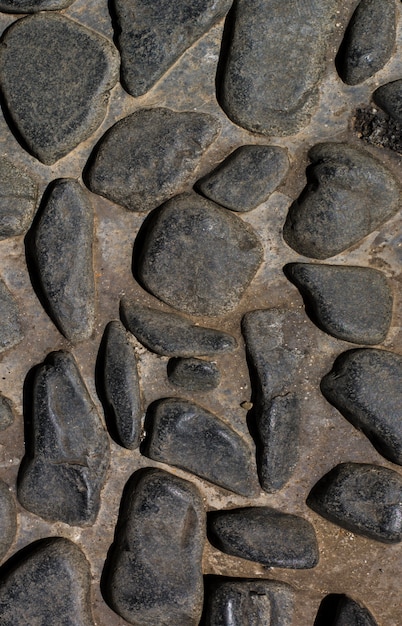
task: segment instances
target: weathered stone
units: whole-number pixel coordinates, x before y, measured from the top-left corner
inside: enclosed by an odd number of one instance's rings
[[[137,448],[140,442],[141,428],[142,406],[136,357],[134,349],[129,340],[128,334],[120,322],[112,321],[106,327],[104,337],[104,368],[103,373],[104,391],[109,411],[111,412],[119,440],[122,445],[129,449]]]
[[[300,517],[280,512],[268,507],[251,507],[215,512],[208,514],[208,527],[211,540],[216,547],[230,555],[258,562],[266,566],[299,569],[313,568],[317,565],[319,557],[317,542],[313,527],[308,521]]]
[[[400,79],[383,85],[374,91],[373,96],[374,102],[394,120],[398,123],[402,125],[402,79]]]
[[[2,94],[10,117],[24,143],[30,152],[46,165],[50,165],[67,154],[94,132],[102,122],[106,113],[109,92],[118,80],[118,54],[111,42],[95,32],[62,15],[40,13],[15,21],[3,35],[0,59],[0,77]]]
[[[203,600],[202,557],[205,538],[205,515],[202,496],[191,483],[161,470],[153,468],[135,473],[127,484],[123,498],[116,537],[107,566],[107,578],[106,585],[108,601],[113,609],[124,619],[132,624],[146,626],[196,626],[200,620]]]
[[[369,464],[349,463],[339,464],[318,481],[309,494],[307,501],[308,506],[331,522],[360,535],[385,543],[399,543],[402,539],[402,477],[394,471],[387,468]]]
[[[393,174],[374,157],[349,145],[340,143],[325,143],[314,146],[308,154],[312,164],[307,171],[307,185],[299,197],[290,208],[284,228],[285,242],[299,253],[317,259],[325,259],[341,252],[375,230],[398,211],[400,199],[399,185]]]
[[[318,103],[318,86],[324,70],[326,52],[330,33],[335,23],[335,10],[339,4],[334,0],[298,2],[296,9],[293,0],[272,0],[268,3],[264,0],[239,0],[234,3],[228,36],[229,46],[226,58],[222,59],[222,84],[218,86],[220,91],[218,95],[221,105],[232,121],[248,130],[268,135],[285,135],[294,134],[306,125]]]
[[[193,193],[180,195],[169,201],[156,211],[140,244],[137,272],[140,279],[144,285],[152,294],[173,307],[188,313],[198,315],[221,315],[237,306],[244,292],[254,277],[263,260],[263,249],[260,241],[252,228],[235,215],[212,202]]]
[[[182,399],[168,398],[156,402],[150,408],[147,428],[149,435],[146,444],[145,454],[154,460],[182,468],[220,486],[245,496],[256,496],[258,492],[252,447],[230,427],[214,415],[194,403]]]
[[[402,465],[402,356],[388,351],[376,349],[358,349],[345,352],[336,359],[332,371],[321,380],[321,390],[326,399],[334,405],[355,427],[366,435],[378,451],[386,458],[394,463]]]
[[[168,377],[169,381],[176,386],[180,387],[189,391],[208,391],[217,387],[220,381],[220,373],[215,363],[195,358],[171,358],[167,367]]]
[[[6,429],[13,423],[14,419],[11,401],[3,395],[0,395],[0,432]]]
[[[79,341],[89,338],[93,331],[95,302],[95,291],[92,247],[94,224],[93,212],[88,193],[73,179],[59,179],[53,183],[46,198],[44,207],[29,239],[29,253],[36,270],[40,289],[43,295],[49,315],[63,335],[71,341]]]
[[[14,540],[17,529],[17,517],[16,508],[13,496],[6,483],[0,480],[0,560],[4,557]],[[0,611],[0,615],[2,615],[1,610]]]
[[[25,234],[31,222],[36,204],[37,198],[37,185],[34,181],[25,171],[14,165],[4,158],[0,158],[0,240],[19,235]]]
[[[394,0],[361,0],[356,9],[347,28],[340,50],[337,56],[337,66],[340,77],[347,85],[356,85],[371,77],[385,65],[390,58],[395,47],[396,31],[396,6]]]
[[[13,557],[13,563],[1,580],[0,591],[0,610],[2,626],[16,626],[62,624],[66,626],[94,626],[90,606],[90,591],[91,575],[89,563],[81,549],[68,539],[59,537],[52,537],[32,544]]]
[[[358,603],[347,596],[342,594],[330,594],[324,598],[321,604],[315,621],[313,626],[377,626],[377,623],[369,611]]]
[[[100,496],[109,462],[109,448],[107,436],[72,355],[63,351],[50,353],[43,365],[38,366],[34,376],[32,398],[32,415],[25,415],[31,429],[26,444],[26,455],[21,463],[18,485],[18,499],[26,509],[51,521],[62,521],[71,525],[87,525],[93,523],[98,513]]]
[[[118,42],[122,59],[122,82],[129,93],[136,97],[146,93],[190,46],[203,35],[226,14],[231,4],[231,0],[183,0],[173,3],[168,0],[161,0],[157,3],[147,0],[114,0],[118,31]]]
[[[94,159],[89,168],[87,176],[87,184],[91,190],[132,211],[144,212],[155,208],[178,193],[191,176],[204,152],[217,137],[220,129],[217,119],[210,115],[196,112],[177,112],[164,108],[155,108],[139,110],[117,122],[104,136],[97,148]]]
[[[39,11],[50,10],[52,11],[66,8],[72,4],[73,0],[0,0],[0,11],[8,13],[18,14],[21,13],[34,13]]]
[[[378,344],[385,340],[388,331],[391,323],[393,300],[391,289],[384,274],[376,269],[364,267],[293,263],[285,266],[285,274],[298,288],[305,299],[307,311],[311,314],[312,319],[322,330],[339,339],[361,344]]]
[[[0,278],[0,317],[1,321],[0,330],[0,353],[11,348],[20,342],[24,336],[21,325],[19,308],[15,299],[3,281]]]
[[[255,208],[267,199],[281,183],[286,175],[289,167],[289,163],[286,150],[275,146],[253,145],[243,145],[233,152],[212,172],[197,182],[197,189],[208,198],[229,209],[241,212],[249,211]]]

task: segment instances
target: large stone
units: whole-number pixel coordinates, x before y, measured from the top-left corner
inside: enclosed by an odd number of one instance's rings
[[[14,540],[17,530],[17,513],[14,498],[7,484],[0,480],[0,561],[5,556]],[[1,610],[0,611],[0,615],[2,615]]]
[[[6,238],[25,234],[30,225],[33,215],[37,200],[37,184],[25,171],[14,165],[4,158],[0,158],[0,239],[6,239]]]
[[[308,154],[312,164],[307,171],[307,185],[299,197],[290,208],[284,228],[284,239],[298,253],[317,259],[326,259],[341,252],[375,230],[398,211],[400,204],[400,191],[398,182],[390,171],[369,153],[361,151],[350,145],[339,143],[325,143],[314,146]]]
[[[0,590],[0,613],[2,626],[43,626],[47,625],[80,626],[94,626],[90,606],[90,595],[91,573],[89,564],[82,550],[69,540],[61,537],[52,537],[32,544],[15,556],[11,565],[1,579]]]
[[[196,112],[176,112],[165,108],[139,109],[118,122],[103,136],[87,173],[87,184],[91,190],[132,211],[144,212],[155,208],[179,192],[191,176],[204,152],[217,137],[220,129],[217,119],[210,115]]]
[[[183,194],[169,201],[153,214],[147,230],[139,245],[138,275],[143,284],[152,294],[173,307],[188,313],[198,315],[220,315],[229,311],[237,306],[247,287],[254,277],[263,260],[263,249],[260,241],[253,229],[234,214],[195,194]]]
[[[230,427],[214,415],[194,403],[182,399],[168,398],[156,402],[151,408],[148,417],[147,431],[149,435],[146,443],[145,454],[154,460],[182,468],[224,488],[244,496],[257,496],[258,490],[252,447]]]
[[[15,299],[4,282],[0,278],[0,317],[1,321],[0,330],[0,353],[13,347],[23,340],[24,335],[21,324],[21,318],[19,308]]]
[[[50,165],[66,155],[95,131],[104,119],[108,103],[109,92],[118,80],[118,54],[112,43],[97,33],[62,15],[39,13],[16,21],[3,35],[0,59],[0,77],[2,94],[10,118],[28,150],[43,163]]]
[[[324,598],[320,605],[314,625],[315,626],[377,626],[377,623],[369,611],[354,600],[343,594],[330,594]]]
[[[18,485],[18,499],[26,509],[51,521],[60,521],[73,525],[88,525],[94,522],[100,506],[100,491],[103,485],[109,462],[109,446],[107,436],[72,355],[66,351],[52,352],[43,364],[38,367],[34,374],[32,397],[32,415],[25,415],[30,429],[26,444],[26,454],[21,464]]]
[[[109,604],[122,618],[137,626],[197,626],[201,616],[203,600],[202,557],[205,538],[205,515],[202,496],[191,483],[158,469],[149,468],[133,475],[126,487],[122,502],[115,543],[112,548],[107,565],[106,589]]]
[[[74,0],[0,0],[0,11],[8,13],[18,14],[21,13],[34,13],[39,11],[50,10],[48,11],[60,10],[68,7]]]
[[[298,288],[305,299],[306,309],[310,314],[313,320],[322,330],[339,339],[361,344],[378,344],[385,340],[388,331],[391,323],[393,302],[392,292],[385,276],[382,272],[371,268],[363,267],[294,263],[284,266],[285,273]]]
[[[331,522],[360,535],[385,543],[399,543],[402,539],[402,477],[394,471],[384,467],[369,464],[349,463],[339,464],[318,481],[309,494],[307,501],[308,506]]]
[[[374,91],[373,96],[374,102],[396,122],[402,125],[402,78],[383,85]]]
[[[169,360],[167,368],[169,382],[178,387],[185,389],[189,391],[204,392],[211,390],[217,387],[220,381],[220,371],[214,362],[193,358],[173,358]]]

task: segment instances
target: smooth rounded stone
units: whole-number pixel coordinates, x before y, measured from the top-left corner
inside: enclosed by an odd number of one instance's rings
[[[179,195],[166,203],[152,215],[147,231],[140,242],[137,271],[140,280],[148,291],[167,304],[186,313],[197,315],[218,316],[230,311],[238,305],[246,289],[253,279],[263,260],[263,247],[253,229],[234,214],[206,199],[192,193]]]
[[[1,321],[0,330],[0,353],[13,347],[23,340],[24,336],[21,324],[21,318],[19,308],[15,299],[4,282],[0,278],[0,317]]]
[[[397,123],[402,124],[402,79],[400,79],[383,85],[374,91],[373,95],[373,99],[376,105],[380,107],[384,111]]]
[[[377,623],[369,611],[354,600],[343,594],[328,594],[322,601],[313,626],[377,626]]]
[[[4,396],[0,394],[0,431],[6,430],[13,422],[14,418],[11,401]]]
[[[218,98],[225,112],[232,121],[250,131],[268,135],[280,136],[294,134],[307,125],[318,103],[318,87],[325,68],[325,60],[329,37],[335,25],[335,11],[338,7],[336,0],[305,1],[297,3],[297,10],[292,0],[254,0],[238,0],[234,4],[228,28],[228,48],[225,58],[221,59],[222,68],[218,75]]]
[[[318,481],[311,491],[307,499],[308,506],[316,512],[333,523],[352,532],[388,544],[402,542],[402,477],[394,471],[387,468],[370,464],[348,463],[339,464]]]
[[[361,0],[353,14],[348,26],[336,60],[338,72],[343,82],[349,85],[356,85],[371,77],[387,63],[393,52],[396,42],[396,4],[394,0]]]
[[[0,480],[0,560],[5,556],[13,542],[17,531],[17,515],[16,508],[13,496],[7,484]],[[2,615],[1,610],[0,611],[0,615]]]
[[[30,225],[36,204],[38,188],[36,183],[25,171],[11,163],[6,159],[0,157],[0,240],[11,237],[25,234]]]
[[[167,368],[169,382],[178,387],[185,389],[189,391],[204,392],[214,389],[219,385],[220,379],[220,373],[218,368],[215,363],[194,358],[172,358],[169,362]]]
[[[233,152],[212,172],[197,182],[196,188],[204,195],[211,200],[229,209],[240,212],[250,211],[265,201],[283,181],[289,169],[289,162],[286,150],[276,146],[252,145],[243,145]]]
[[[30,402],[33,414],[25,416],[29,429],[26,444],[26,454],[21,464],[18,480],[18,499],[26,509],[50,521],[61,521],[71,525],[90,525],[95,521],[100,505],[100,492],[104,483],[109,462],[109,447],[108,438],[94,405],[84,384],[73,356],[64,351],[50,353],[44,363],[33,372],[32,396]]]
[[[300,517],[278,511],[268,507],[251,507],[208,513],[208,529],[211,542],[220,550],[230,555],[258,562],[268,567],[276,567],[296,569],[308,569],[316,566],[319,559],[318,547],[314,528],[308,521]]]
[[[393,302],[393,296],[387,280],[383,273],[375,269],[365,267],[293,263],[285,266],[284,270],[286,275],[297,287],[305,300],[307,310],[313,320],[322,330],[339,339],[360,344],[378,344],[384,341],[391,323]]]
[[[336,359],[332,371],[321,380],[321,390],[326,399],[338,409],[357,429],[362,431],[370,440],[379,453],[394,463],[402,465],[402,356],[388,351],[376,349],[358,349],[345,352]]]
[[[328,142],[316,145],[308,152],[312,164],[307,170],[307,184],[300,196],[290,207],[283,232],[286,243],[299,253],[317,259],[325,259],[338,254],[375,230],[399,210],[400,202],[400,190],[399,185],[393,174],[374,157],[348,144]]]
[[[0,590],[0,613],[2,626],[52,625],[75,626],[94,626],[90,605],[90,593],[91,575],[90,566],[82,550],[69,539],[58,537],[53,537],[33,543],[13,557],[13,562],[1,579]]]
[[[195,112],[177,112],[164,108],[141,109],[122,119],[109,129],[98,145],[93,159],[90,164],[86,178],[90,190],[132,211],[144,212],[155,208],[178,193],[191,176],[203,154],[219,134],[220,126],[218,120],[211,115]]]
[[[201,616],[203,599],[202,559],[205,537],[205,514],[202,495],[191,483],[159,469],[149,467],[134,474],[126,486],[121,505],[115,540],[106,564],[106,586],[108,604],[124,619],[136,626],[197,626]]]
[[[50,10],[51,11],[64,9],[72,4],[73,0],[0,0],[0,11],[8,13],[18,14],[21,13],[34,13],[40,11]]]
[[[173,3],[169,0],[160,0],[156,3],[151,0],[113,0],[117,24],[117,37],[122,59],[122,81],[124,86],[131,95],[135,97],[145,94],[179,58],[183,53],[216,23],[225,16],[231,5],[231,0],[183,0]]]
[[[153,460],[179,467],[224,488],[244,496],[253,496],[259,493],[251,445],[220,419],[200,406],[186,400],[174,398],[166,398],[151,405],[146,428],[148,434],[144,453]]]
[[[112,43],[97,33],[62,15],[40,13],[16,21],[3,34],[0,58],[0,78],[3,97],[10,118],[27,149],[44,164],[50,165],[66,155],[95,131],[104,119],[108,104],[109,93],[118,80],[118,54]]]

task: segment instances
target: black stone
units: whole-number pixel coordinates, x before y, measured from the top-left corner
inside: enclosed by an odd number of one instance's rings
[[[393,216],[399,210],[400,194],[399,185],[393,174],[374,157],[349,145],[340,143],[325,143],[314,146],[308,154],[312,164],[307,170],[307,185],[298,199],[290,207],[284,229],[284,237],[289,246],[301,254],[318,259],[326,259],[341,252],[372,232]]]
[[[182,468],[224,488],[244,496],[257,496],[258,489],[254,464],[252,447],[230,427],[214,415],[194,403],[182,399],[168,398],[156,402],[150,408],[147,429],[148,435],[145,454],[154,460]]]
[[[11,401],[3,395],[0,395],[0,432],[6,429],[13,423],[14,419]]]
[[[17,303],[15,299],[3,281],[0,278],[0,317],[1,321],[0,328],[0,353],[13,347],[18,344],[22,340],[24,336],[21,325],[20,312]]]
[[[144,212],[155,208],[179,192],[191,176],[204,152],[217,137],[220,129],[217,119],[210,115],[196,112],[177,112],[164,108],[141,109],[117,122],[101,139],[87,173],[87,184],[91,190],[132,211]]]
[[[25,234],[30,225],[33,215],[37,200],[37,184],[25,171],[14,165],[4,158],[0,158],[0,240],[6,238]]]
[[[34,373],[32,396],[29,400],[32,405],[32,415],[25,415],[30,430],[26,445],[26,454],[21,464],[18,482],[18,499],[26,509],[51,521],[60,521],[73,525],[88,525],[94,522],[100,506],[100,491],[103,485],[109,462],[109,446],[107,436],[72,355],[66,352],[60,351],[49,354],[46,360]]]
[[[148,468],[133,475],[126,487],[121,506],[121,512],[107,567],[106,589],[109,604],[121,617],[131,623],[147,626],[197,626],[201,617],[203,598],[202,558],[205,536],[205,515],[202,496],[191,483],[161,470]]]
[[[95,291],[92,248],[94,225],[93,211],[88,192],[72,179],[59,179],[52,184],[39,218],[36,222],[29,239],[30,252],[40,286],[49,314],[56,325],[66,338],[74,342],[89,338],[93,332],[95,308]]]
[[[168,377],[169,381],[175,386],[180,387],[189,391],[204,392],[214,389],[219,385],[220,379],[220,373],[216,364],[212,362],[194,358],[171,358],[167,367]]]
[[[50,10],[52,11],[66,8],[72,4],[73,0],[0,0],[0,11],[8,13],[18,14],[21,13],[34,13],[39,11]]]
[[[243,145],[233,152],[212,172],[197,182],[196,188],[209,199],[229,209],[240,212],[250,211],[266,200],[282,182],[288,171],[289,163],[286,150],[275,146],[253,145]]]
[[[394,0],[361,0],[356,9],[347,28],[341,47],[337,56],[337,66],[340,77],[347,85],[356,85],[371,77],[383,67],[389,60],[395,47],[396,31],[396,6]]]
[[[311,314],[312,319],[322,330],[339,339],[355,343],[366,344],[378,344],[385,340],[388,331],[391,323],[393,300],[391,289],[384,274],[376,269],[364,267],[292,263],[284,267],[286,275],[298,288],[305,299],[307,311]]]
[[[377,623],[369,611],[354,600],[343,594],[330,594],[323,599],[320,605],[314,625],[315,626],[377,626]]]
[[[402,79],[400,79],[383,85],[374,91],[373,96],[374,102],[396,122],[402,125]]]
[[[320,479],[310,492],[307,501],[308,506],[323,517],[351,532],[388,544],[402,542],[402,477],[394,471],[387,468],[369,464],[349,463],[339,464]]]
[[[104,119],[108,103],[108,93],[118,80],[118,54],[112,43],[97,33],[62,15],[40,13],[15,21],[3,34],[0,60],[0,73],[1,89],[6,107],[11,119],[28,150],[43,163],[50,165],[66,155],[95,131]]]
[[[91,573],[89,564],[82,550],[67,538],[53,537],[30,545],[15,556],[12,564],[1,580],[0,589],[0,613],[2,626],[43,626],[47,625],[80,626],[94,626],[90,606],[90,595]]]
[[[319,559],[318,546],[313,526],[306,520],[300,517],[280,512],[268,507],[250,507],[216,512],[208,514],[208,529],[211,542],[222,551],[230,555],[258,562],[268,567],[276,567],[296,569],[306,569],[315,567]]]
[[[402,465],[402,356],[388,351],[376,349],[358,349],[345,352],[336,359],[332,371],[321,380],[321,390],[326,399],[334,405],[355,427],[366,435],[378,451],[386,458],[394,463]]]
[[[0,561],[5,556],[14,540],[17,530],[17,514],[14,499],[10,490],[7,484],[0,480]],[[1,609],[0,614],[2,616]]]

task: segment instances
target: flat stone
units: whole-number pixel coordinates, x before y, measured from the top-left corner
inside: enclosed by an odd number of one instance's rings
[[[94,228],[94,218],[88,192],[72,179],[60,179],[51,184],[44,206],[31,234],[29,246],[32,260],[36,270],[40,288],[50,316],[62,334],[72,342],[81,341],[90,337],[94,327],[95,303],[95,290],[92,247]]]
[[[314,146],[308,153],[312,164],[307,171],[307,185],[298,199],[290,207],[284,228],[284,237],[287,244],[299,253],[317,259],[325,259],[338,254],[375,230],[399,210],[400,192],[399,185],[393,174],[374,157],[347,144],[328,142]]]
[[[11,401],[3,395],[0,395],[0,431],[6,430],[13,422],[14,418]]]
[[[62,624],[66,626],[94,626],[90,605],[90,593],[91,575],[90,566],[82,550],[67,538],[53,537],[31,544],[13,558],[13,563],[1,580],[0,591],[0,610],[2,626],[16,626]]]
[[[377,626],[377,623],[369,611],[354,600],[343,594],[329,594],[322,601],[313,626]]]
[[[167,368],[169,382],[178,387],[185,389],[189,391],[204,392],[214,389],[219,385],[220,379],[220,373],[216,364],[212,362],[194,358],[172,358],[169,362]]]
[[[137,361],[134,349],[129,339],[129,335],[120,322],[112,321],[107,325],[104,335],[104,362],[103,373],[104,391],[109,410],[112,416],[116,431],[120,442],[125,448],[134,449],[138,447],[140,443],[142,408]]]
[[[186,400],[174,398],[167,398],[154,403],[150,408],[147,427],[148,437],[146,441],[145,454],[153,460],[179,467],[224,488],[244,496],[257,496],[258,489],[252,449],[251,445],[220,419],[201,407]]]
[[[139,109],[119,121],[107,131],[97,148],[88,170],[86,181],[92,191],[132,211],[144,212],[155,208],[178,193],[191,176],[203,154],[219,134],[220,128],[217,119],[210,115],[196,112],[176,112],[165,108]]]
[[[208,513],[208,525],[209,537],[214,546],[230,555],[258,562],[268,567],[276,567],[296,569],[308,569],[316,566],[319,559],[318,546],[313,526],[306,520],[298,516],[280,512],[268,507],[249,507]]]
[[[394,471],[387,468],[370,464],[348,463],[339,464],[318,481],[309,494],[307,501],[308,506],[323,517],[349,531],[383,543],[399,543],[402,539],[402,477]]]
[[[180,57],[183,53],[216,23],[225,16],[231,5],[231,0],[182,0],[176,3],[165,0],[160,1],[156,4],[149,0],[114,0],[114,7],[116,15],[118,43],[122,59],[122,82],[129,93],[136,97],[145,94]]]
[[[126,487],[121,507],[117,533],[107,565],[106,589],[109,604],[121,617],[131,623],[146,626],[197,626],[201,617],[203,598],[202,559],[205,537],[205,515],[202,496],[193,484],[159,469],[149,468],[133,475]]]
[[[0,76],[2,95],[11,120],[29,152],[45,164],[50,165],[66,155],[95,131],[104,119],[107,109],[109,92],[118,80],[118,54],[112,43],[97,33],[62,15],[39,13],[14,22],[3,35],[0,59]]]
[[[402,125],[402,79],[400,79],[383,85],[374,91],[373,96],[374,102],[396,122]]]
[[[18,499],[26,509],[50,521],[60,521],[73,525],[91,525],[95,520],[100,506],[100,491],[103,485],[109,462],[109,446],[107,436],[72,355],[68,352],[60,351],[49,354],[44,363],[38,367],[34,375],[32,397],[32,415],[25,415],[31,428],[26,444],[26,454],[21,464],[18,485]]]
[[[225,112],[232,121],[248,130],[266,135],[288,135],[296,133],[309,123],[312,114],[318,103],[318,86],[324,70],[326,53],[330,34],[335,24],[335,10],[339,4],[334,0],[322,0],[318,2],[298,2],[296,11],[293,0],[258,0],[251,3],[247,0],[240,0],[234,4],[232,17],[228,27],[228,50],[225,58],[221,60],[223,76],[219,85],[218,97]]]
[[[235,215],[212,202],[193,193],[177,196],[165,204],[152,215],[152,221],[148,225],[148,230],[140,240],[138,252],[139,258],[137,270],[140,281],[153,295],[175,308],[187,313],[197,315],[221,315],[235,308],[240,301],[246,289],[254,277],[263,260],[263,248],[259,239],[252,228]]]
[[[289,169],[289,162],[286,150],[275,146],[253,145],[243,145],[233,152],[212,172],[197,182],[197,190],[211,200],[229,209],[240,212],[250,211],[268,199],[268,198],[282,182]]]
[[[0,561],[4,557],[13,543],[17,530],[17,515],[16,508],[13,496],[7,484],[0,480]],[[2,615],[1,608],[0,613]]]
[[[338,409],[357,429],[363,431],[378,451],[386,458],[394,463],[402,465],[402,356],[388,351],[376,349],[358,349],[345,352],[336,359],[332,371],[321,380],[321,390],[326,399]]]
[[[22,235],[28,230],[32,219],[37,200],[37,194],[38,190],[36,182],[23,170],[10,162],[4,158],[0,158],[0,240],[15,236]]]
[[[297,286],[305,300],[306,308],[313,320],[322,330],[339,339],[360,344],[378,344],[384,341],[391,323],[393,302],[392,292],[384,274],[378,270],[366,267],[345,266],[297,263],[285,265],[285,274]]]
[[[4,282],[0,278],[0,317],[1,321],[0,330],[0,353],[13,347],[19,343],[24,338],[24,334],[22,330],[20,314],[19,308],[15,299]]]
[[[60,10],[66,8],[72,4],[73,0],[0,0],[0,11],[8,13],[18,14],[21,13],[34,13],[40,11],[51,10],[49,11]]]
[[[337,58],[337,66],[340,77],[347,85],[356,85],[371,77],[387,63],[391,56],[396,44],[396,8],[394,0],[383,0],[379,2],[375,0],[361,0],[354,12],[345,33]]]

